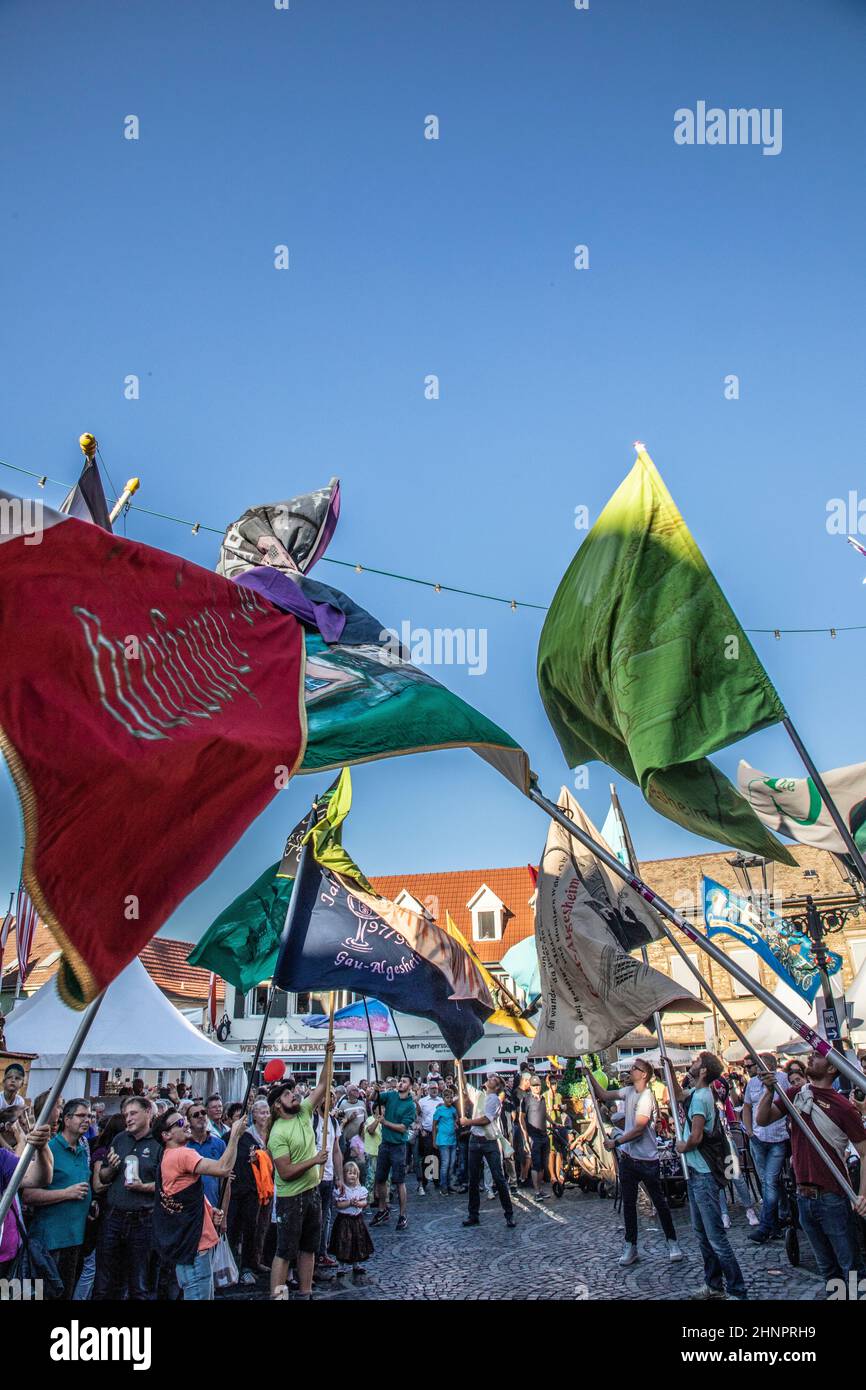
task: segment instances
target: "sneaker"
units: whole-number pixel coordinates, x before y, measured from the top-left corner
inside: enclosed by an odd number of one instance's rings
[[[761,1245],[768,1243],[770,1237],[766,1232],[759,1229],[751,1232],[747,1233],[747,1238],[752,1242]]]
[[[253,1271],[248,1269],[244,1269],[239,1280],[240,1285],[249,1286],[256,1286],[258,1282],[257,1278]]]
[[[731,1220],[729,1214],[722,1214],[722,1223],[723,1227],[726,1231],[731,1229]]]
[[[427,1195],[426,1187],[420,1186],[419,1185],[416,1195],[420,1197],[423,1197]]]
[[[746,1214],[748,1222],[751,1226],[758,1226],[760,1222],[759,1218],[753,1206],[746,1209]]]
[[[622,1266],[627,1266],[637,1262],[638,1258],[637,1245],[625,1242],[618,1264]]]
[[[535,1193],[533,1201],[537,1204],[540,1204],[546,1200],[546,1194],[540,1191]]]
[[[519,1195],[519,1188],[515,1185],[509,1185],[509,1193],[513,1196]]]
[[[318,1259],[317,1263],[320,1268],[332,1269],[337,1267],[340,1262],[328,1254],[325,1254]]]
[[[289,1293],[288,1286],[284,1284],[276,1286],[276,1287],[270,1296],[272,1301],[289,1300]]]
[[[516,1229],[516,1223],[513,1217],[507,1217],[505,1224],[508,1229]]]
[[[408,1226],[408,1218],[405,1216],[401,1216],[398,1221],[395,1228],[397,1232],[402,1232],[407,1230]]]
[[[684,1254],[679,1246],[677,1240],[668,1241],[668,1246],[669,1258],[671,1262],[681,1262],[684,1258]]]
[[[496,1194],[495,1190],[487,1192],[487,1200],[491,1201],[496,1199]]]
[[[479,1226],[480,1222],[478,1218],[469,1217],[463,1220],[462,1225],[464,1227],[468,1227]]]
[[[390,1211],[386,1208],[384,1211],[380,1210],[374,1215],[371,1222],[371,1226],[376,1226],[387,1223],[390,1218]]]
[[[704,1284],[699,1290],[690,1296],[691,1301],[725,1301],[727,1296],[723,1289],[712,1289],[708,1285]]]

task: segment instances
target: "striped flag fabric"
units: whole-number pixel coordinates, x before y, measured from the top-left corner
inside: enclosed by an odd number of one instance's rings
[[[38,923],[38,914],[23,884],[18,889],[15,919],[19,982],[23,985],[26,981],[34,937]]]
[[[9,908],[0,927],[0,989],[2,989],[2,983],[3,963],[5,948],[8,938],[15,923],[15,917],[11,910],[12,900],[10,895]]]

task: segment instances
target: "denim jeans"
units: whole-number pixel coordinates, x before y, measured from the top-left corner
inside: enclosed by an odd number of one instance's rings
[[[801,1225],[816,1258],[819,1275],[825,1282],[832,1278],[846,1279],[850,1270],[855,1270],[859,1278],[866,1277],[866,1269],[859,1251],[853,1215],[848,1199],[840,1193],[825,1193],[813,1198],[798,1193],[797,1202]]]
[[[152,1227],[152,1210],[126,1211],[115,1209],[104,1212],[98,1238],[96,1253],[96,1274],[92,1297],[94,1301],[115,1301],[123,1299],[139,1301],[149,1301],[154,1299],[153,1281],[151,1273]]]
[[[762,1207],[759,1231],[769,1237],[778,1227],[779,1221],[778,1211],[779,1205],[779,1181],[787,1146],[786,1142],[767,1142],[752,1136],[749,1140],[750,1152],[761,1184],[762,1194]]]
[[[456,1149],[456,1145],[442,1145],[438,1147],[440,1192],[446,1192],[452,1189],[452,1174],[454,1170]]]
[[[177,1281],[183,1292],[184,1301],[212,1301],[214,1297],[214,1288],[212,1268],[213,1248],[197,1254],[195,1261],[192,1265],[176,1265]]]
[[[660,1175],[660,1164],[658,1160],[633,1159],[628,1153],[621,1151],[619,1155],[619,1174],[625,1230],[625,1242],[636,1245],[638,1232],[637,1203],[640,1183],[643,1183],[658,1215],[665,1236],[668,1241],[676,1241],[676,1232],[669,1206],[665,1197]]]
[[[93,1249],[84,1259],[81,1270],[73,1295],[74,1301],[83,1301],[90,1300],[95,1279],[96,1253]]]
[[[730,1297],[746,1300],[747,1294],[744,1278],[722,1223],[719,1201],[719,1189],[712,1175],[690,1171],[687,1185],[691,1220],[702,1253],[705,1281],[709,1288],[722,1292],[725,1286]]]
[[[485,1159],[492,1176],[495,1189],[506,1218],[513,1217],[513,1207],[503,1171],[499,1146],[495,1140],[479,1140],[472,1138],[469,1143],[468,1158],[469,1182],[468,1217],[477,1219],[480,1211],[480,1190],[482,1171]]]

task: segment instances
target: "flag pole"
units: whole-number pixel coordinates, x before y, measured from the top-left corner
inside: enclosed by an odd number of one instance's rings
[[[460,1114],[462,1118],[466,1118],[466,1093],[464,1072],[462,1059],[456,1059],[458,1086],[458,1094],[460,1110]]]
[[[375,1049],[372,1027],[367,1002],[367,996],[362,996],[367,1024],[372,1055],[374,1074],[374,1080],[378,1083],[379,1077],[378,1066]]]
[[[653,1013],[653,1025],[658,1039],[661,1058],[670,1103],[671,1115],[677,1141],[681,1141],[684,1136],[679,1108],[676,1098],[676,1089],[673,1069],[667,1050],[660,1013],[656,1009]],[[618,798],[615,784],[610,784],[611,803],[621,826],[631,872],[637,875],[641,872],[631,835]],[[649,966],[648,954],[645,946],[640,947],[643,965]],[[687,1182],[688,1176],[685,1164],[681,1164]]]
[[[832,798],[821,776],[790,718],[786,715],[782,723],[800,757],[853,861],[862,882],[866,887],[866,862],[855,842],[849,827]]]
[[[396,1019],[395,1011],[393,1007],[390,1009],[392,1022],[400,1044],[404,1060],[407,1075],[413,1076],[412,1070],[410,1066],[403,1041]]]
[[[36,1121],[36,1127],[48,1124],[52,1112],[73,1068],[105,995],[104,989],[85,1009],[70,1047]],[[9,1211],[36,1150],[34,1146],[27,1142],[0,1200],[0,1230]]]
[[[566,829],[597,858],[627,883],[662,916],[672,923],[693,943],[714,960],[781,1019],[814,1050],[825,1056],[832,1054],[833,1065],[856,1086],[863,1086],[864,1073],[845,1056],[835,1052],[830,1044],[768,991],[733,959],[726,956],[712,940],[694,929],[682,915],[661,898],[640,878],[625,868],[618,859],[578,826],[552,801],[539,791],[537,783],[533,781],[528,797],[555,821]]]
[[[761,1073],[766,1070],[759,1055],[712,987],[665,924],[661,922],[661,928],[667,940],[674,948],[727,1023],[747,1054],[751,1056]],[[845,1176],[832,1162],[827,1152],[807,1125],[799,1112],[776,1081],[775,1092],[788,1116],[801,1130],[813,1148],[840,1184],[851,1202],[856,1203],[857,1195],[850,1186]],[[835,1065],[836,1054],[832,1054]],[[687,1164],[680,1165],[685,1169]]]

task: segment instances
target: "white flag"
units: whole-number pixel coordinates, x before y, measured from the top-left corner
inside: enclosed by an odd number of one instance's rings
[[[848,852],[811,778],[772,778],[741,761],[738,765],[737,783],[740,792],[766,826],[804,844],[839,854]],[[866,852],[866,764],[857,764],[821,773],[829,793],[847,824],[859,849]]]
[[[635,892],[570,835],[567,830],[552,821],[539,871],[536,910],[536,938],[543,1001],[541,1019],[533,1046],[538,1055],[557,1054],[571,1057],[585,1052],[602,1050],[637,1026],[650,1021],[654,1011],[673,1008],[692,1013],[705,1012],[703,1003],[674,981],[628,953],[661,936],[656,912]],[[605,842],[566,788],[561,791],[558,807],[596,842]]]

